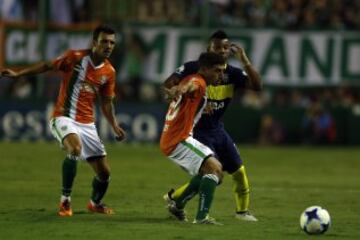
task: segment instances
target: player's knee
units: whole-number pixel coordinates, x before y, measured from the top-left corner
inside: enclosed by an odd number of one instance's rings
[[[108,167],[104,167],[100,169],[97,173],[98,179],[102,181],[109,181],[110,179],[110,169]]]
[[[213,168],[214,166],[213,170],[215,174],[219,177],[220,182],[222,181],[223,177],[223,172],[222,165],[219,161],[215,159],[217,161],[214,161]]]
[[[97,176],[98,179],[102,182],[109,182],[110,180],[110,173],[106,174],[108,173],[99,173]]]
[[[201,168],[201,174],[204,175],[209,174],[213,174],[217,176],[219,180],[219,182],[221,182],[223,177],[223,172],[221,163],[215,158],[213,157],[211,157],[206,160]]]
[[[224,175],[222,169],[222,167],[216,167],[214,170],[214,174],[216,174],[217,175],[219,179],[219,183],[221,183]]]
[[[74,156],[78,156],[77,157],[81,155],[81,145],[74,145],[76,146],[72,146],[70,150],[70,154]]]

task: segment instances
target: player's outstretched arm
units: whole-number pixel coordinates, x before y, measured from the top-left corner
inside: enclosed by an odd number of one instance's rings
[[[21,76],[38,74],[41,73],[51,70],[54,68],[53,63],[49,61],[44,61],[37,63],[21,69],[16,70],[14,69],[4,69],[0,71],[0,76],[16,78]]]
[[[245,84],[247,89],[251,89],[256,91],[260,91],[262,88],[262,82],[260,76],[256,70],[255,70],[247,56],[243,48],[240,47],[235,44],[231,44],[231,48],[234,55],[242,64],[244,69],[248,76],[249,81]]]
[[[181,80],[176,74],[174,74],[170,75],[165,81],[164,80],[163,87],[169,89],[179,84]]]
[[[125,139],[126,135],[125,131],[121,128],[116,119],[114,107],[112,98],[110,98],[106,97],[102,99],[101,104],[101,108],[104,115],[107,120],[112,127],[114,132],[116,136],[116,140],[121,141]]]

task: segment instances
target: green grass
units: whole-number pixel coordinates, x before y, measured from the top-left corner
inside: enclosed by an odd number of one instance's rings
[[[275,239],[279,240],[319,238],[326,239],[360,239],[360,170],[360,150],[355,148],[308,148],[304,147],[266,148],[251,146],[240,146],[241,154],[245,161],[252,188],[251,197],[252,212],[260,219],[258,223],[240,222],[233,217],[234,205],[231,189],[231,178],[226,176],[223,183],[217,190],[211,214],[226,225],[222,226],[201,226],[177,222],[168,218],[161,196],[169,189],[186,181],[189,176],[160,154],[157,146],[145,145],[108,144],[107,149],[112,171],[112,181],[105,202],[115,208],[117,214],[112,216],[95,215],[87,213],[86,206],[91,188],[92,170],[85,164],[79,165],[73,196],[74,217],[68,218],[61,218],[56,215],[58,206],[60,187],[60,171],[63,155],[56,143],[0,143],[0,239],[30,239],[34,240],[45,239],[124,239],[173,239],[177,240],[188,239]],[[332,218],[332,226],[324,236],[308,236],[299,230],[299,218],[302,211],[310,205],[320,205],[328,209]],[[186,207],[188,213],[192,219],[196,210],[197,198]]]

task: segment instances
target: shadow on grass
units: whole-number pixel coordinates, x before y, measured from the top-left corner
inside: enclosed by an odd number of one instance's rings
[[[4,211],[0,211],[1,219],[0,217],[0,222],[5,220],[6,221],[26,222],[39,223],[43,222],[52,223],[68,221],[73,223],[76,222],[80,222],[84,223],[88,222],[101,221],[108,223],[125,223],[148,224],[167,224],[172,223],[181,224],[181,222],[176,221],[164,215],[158,216],[152,216],[144,215],[138,212],[128,213],[124,214],[118,213],[111,215],[98,214],[89,212],[85,210],[74,211],[74,215],[71,217],[62,217],[58,216],[56,210],[51,210],[43,208],[33,209],[25,208],[27,209],[15,209]]]

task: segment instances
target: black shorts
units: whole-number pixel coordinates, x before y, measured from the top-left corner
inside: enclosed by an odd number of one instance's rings
[[[235,144],[232,139],[229,135],[223,128],[221,128],[214,130],[194,130],[194,138],[210,148],[215,153],[215,157],[221,162],[223,166],[223,170],[231,174],[238,170],[243,163],[238,150]]]

